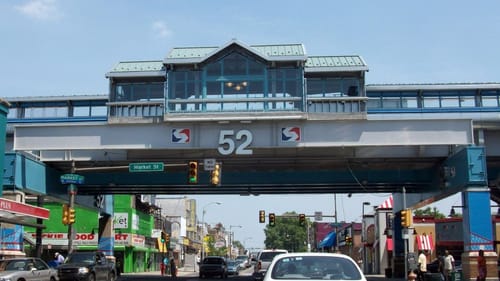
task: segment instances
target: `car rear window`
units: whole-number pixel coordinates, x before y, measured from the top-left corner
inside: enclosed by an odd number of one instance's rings
[[[276,255],[286,253],[285,251],[271,251],[269,252],[262,252],[260,256],[260,260],[265,261],[271,261]]]
[[[272,279],[295,279],[299,280],[304,279],[317,279],[340,280],[361,280],[362,278],[361,274],[356,264],[349,259],[338,257],[304,256],[295,256],[293,257],[288,257],[276,260],[271,275]]]

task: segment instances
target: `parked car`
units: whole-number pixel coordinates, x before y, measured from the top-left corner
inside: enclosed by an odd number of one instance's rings
[[[362,281],[366,281],[366,278],[354,260],[347,255],[331,253],[323,253],[319,252],[315,253],[296,253],[282,254],[275,257],[269,267],[267,272],[264,277],[264,281],[285,280],[339,280]]]
[[[262,280],[266,272],[269,265],[275,256],[279,255],[280,254],[288,253],[288,251],[283,249],[269,249],[267,250],[263,250],[259,253],[257,257],[257,261],[254,267],[253,278],[258,281]]]
[[[210,276],[219,276],[222,278],[227,278],[228,276],[228,271],[226,262],[224,258],[223,257],[215,256],[206,256],[202,261],[199,267],[199,278],[201,279]]]
[[[234,260],[226,260],[227,268],[228,275],[239,275],[239,273],[241,269],[240,265],[240,261]]]
[[[31,281],[57,281],[57,270],[50,267],[46,262],[39,258],[29,257],[24,257],[22,258],[16,258],[6,259],[0,260],[0,280],[10,280],[14,281],[18,280]]]
[[[235,260],[239,262],[242,269],[244,269],[250,267],[249,257],[245,255],[238,255]]]
[[[57,274],[60,281],[103,281],[115,281],[117,275],[115,263],[108,260],[104,253],[98,251],[96,252],[75,252],[68,256],[64,264],[59,265],[57,269]]]

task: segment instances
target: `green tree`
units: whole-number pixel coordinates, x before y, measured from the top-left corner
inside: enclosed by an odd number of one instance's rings
[[[436,207],[430,208],[432,207],[427,207],[424,209],[418,209],[414,211],[414,215],[418,217],[422,217],[427,216],[433,217],[436,219],[442,219],[446,217],[446,215],[445,215],[439,211]]]
[[[299,215],[294,212],[287,212],[281,215],[276,215],[276,222],[275,226],[269,226],[268,224],[264,230],[266,238],[264,242],[266,248],[271,249],[271,248],[284,249],[288,250],[290,252],[298,252],[307,250],[307,226],[299,226]],[[310,225],[310,221],[306,217],[307,225]]]
[[[208,249],[206,255],[215,256],[226,256],[227,254],[228,249],[226,246],[222,247],[215,247],[216,243],[216,242],[213,236],[210,235],[207,242],[208,242],[207,245]]]

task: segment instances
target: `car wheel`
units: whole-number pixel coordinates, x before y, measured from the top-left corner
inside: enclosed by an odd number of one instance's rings
[[[116,280],[116,276],[115,276],[114,272],[110,272],[108,276],[108,281],[114,281]]]
[[[199,276],[200,279],[203,279],[204,278],[203,274],[200,273]]]
[[[50,277],[50,281],[56,281],[56,278],[54,277]]]
[[[89,275],[87,279],[87,281],[96,281],[96,278],[94,274],[92,273],[90,274]]]

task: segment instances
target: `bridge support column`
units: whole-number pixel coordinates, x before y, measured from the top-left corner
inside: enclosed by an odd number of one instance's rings
[[[104,252],[108,256],[114,256],[115,235],[113,226],[114,212],[114,200],[113,195],[104,195],[104,208],[107,213],[102,213],[99,217],[99,225],[98,248],[99,250]]]
[[[487,266],[487,280],[498,280],[498,276],[497,261],[498,257],[493,246],[493,227],[494,221],[492,220],[490,202],[490,195],[488,187],[470,187],[462,192],[463,214],[463,231],[464,251],[461,256],[462,264],[463,279],[467,281],[476,279],[478,273],[477,268],[477,256],[480,249],[484,250]]]

